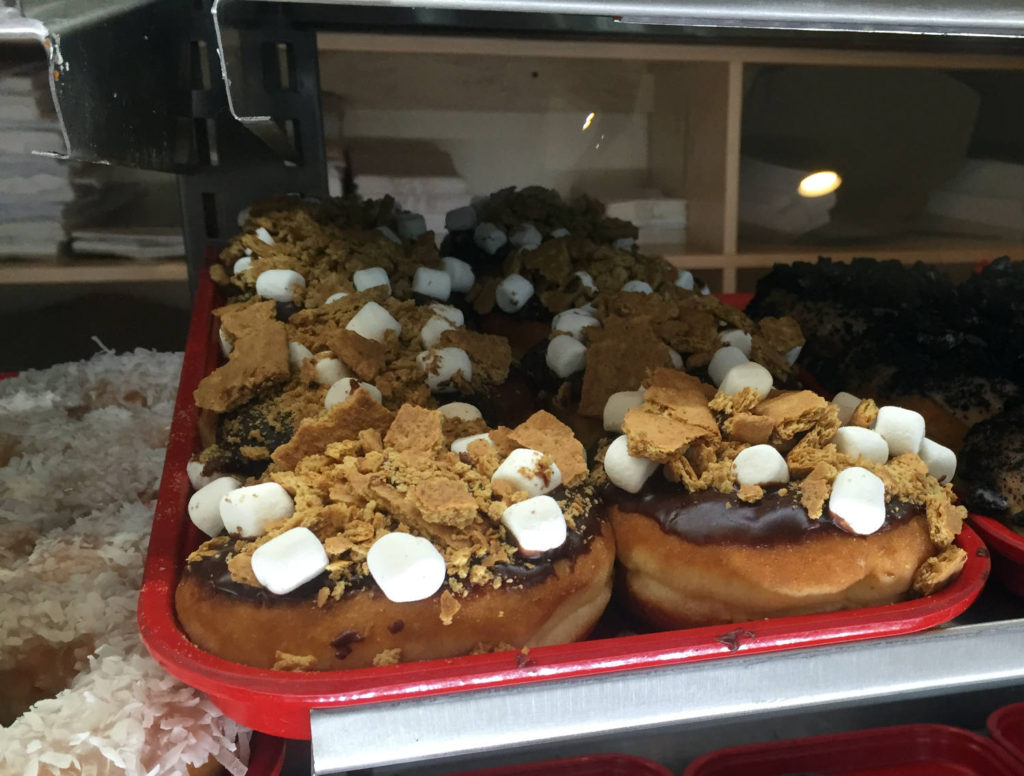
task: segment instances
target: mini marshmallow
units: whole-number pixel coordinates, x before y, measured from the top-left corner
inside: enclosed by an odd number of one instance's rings
[[[240,258],[233,264],[232,271],[232,275],[237,275],[244,271],[249,270],[252,266],[252,258],[249,254]]]
[[[604,467],[609,480],[618,487],[630,493],[638,493],[644,484],[657,469],[659,464],[646,458],[629,455],[627,436],[623,434],[615,439],[608,447],[605,452]]]
[[[384,341],[387,331],[393,331],[396,335],[400,335],[402,328],[400,323],[382,306],[376,302],[370,301],[364,305],[348,323],[345,328],[367,339],[378,341]]]
[[[227,493],[220,499],[220,516],[229,534],[237,534],[243,537],[252,538],[262,535],[266,530],[267,525],[275,521],[290,517],[294,512],[294,502],[286,490],[280,485],[274,482],[267,482],[238,488]]]
[[[787,463],[781,454],[772,445],[760,444],[743,449],[733,460],[732,471],[740,485],[766,485],[783,484],[789,481],[789,471]]]
[[[534,286],[528,279],[519,274],[513,274],[506,277],[498,283],[495,292],[497,306],[506,313],[513,313],[523,308],[534,294]]]
[[[221,351],[224,357],[229,357],[234,348],[233,344],[228,338],[228,336],[222,326],[218,330],[218,337]]]
[[[679,268],[675,281],[675,285],[686,290],[694,290],[694,278],[691,272]]]
[[[444,270],[448,275],[450,279],[451,289],[453,292],[462,293],[469,291],[475,283],[475,274],[471,266],[466,262],[455,257],[443,257],[441,260]]]
[[[208,536],[212,537],[222,533],[224,526],[220,511],[221,499],[227,494],[240,488],[241,484],[236,478],[229,476],[222,476],[214,479],[193,493],[188,503],[188,511],[189,517],[195,526]]]
[[[609,431],[621,432],[625,416],[628,411],[643,404],[644,398],[644,393],[640,391],[622,391],[611,394],[607,400],[603,412],[603,424],[604,430]]]
[[[925,437],[925,421],[922,415],[914,411],[895,406],[884,406],[879,409],[874,430],[884,438],[888,444],[890,455],[894,457],[907,453],[917,453],[922,441]]]
[[[869,535],[881,528],[885,519],[884,482],[871,472],[861,467],[850,467],[839,472],[833,484],[828,504],[829,511],[835,523],[848,532],[861,535]]]
[[[329,386],[346,377],[353,377],[354,373],[339,359],[330,357],[320,359],[315,362],[316,379],[319,384]]]
[[[490,444],[492,448],[496,450],[497,448],[487,432],[455,439],[450,445],[450,449],[457,454],[467,453],[469,445],[478,440],[485,440]]]
[[[570,232],[567,228],[563,227],[557,227],[550,232],[550,238],[561,238],[569,236]]]
[[[739,393],[745,388],[752,388],[761,399],[766,398],[773,386],[773,377],[769,370],[760,364],[748,361],[734,366],[727,371],[719,387],[722,392],[729,396],[733,396]]]
[[[552,323],[552,331],[561,331],[579,340],[583,339],[583,329],[590,327],[600,327],[601,325],[598,319],[588,311],[577,308],[572,308],[554,316]]]
[[[439,342],[444,331],[453,330],[456,328],[448,320],[436,314],[430,318],[422,328],[420,335],[421,341],[424,347],[429,349],[435,347]]]
[[[431,392],[441,392],[453,389],[453,378],[461,372],[464,380],[468,382],[472,379],[473,370],[472,363],[467,353],[463,349],[452,347],[447,347],[421,352],[417,357],[417,363],[426,372],[426,383]]]
[[[361,291],[380,286],[386,287],[389,294],[391,293],[391,286],[388,274],[384,268],[379,266],[358,270],[353,273],[352,282],[357,291]]]
[[[711,295],[712,291],[711,293],[710,287],[706,286],[703,286],[700,291],[701,296],[702,295]]]
[[[449,231],[464,231],[472,229],[477,225],[477,216],[476,211],[472,206],[468,205],[448,211],[445,216],[445,228]]]
[[[483,222],[477,225],[474,230],[474,243],[482,250],[488,254],[493,255],[507,243],[508,239],[506,233],[493,223]]]
[[[376,227],[376,230],[391,242],[401,245],[402,243],[401,239],[388,227],[383,225]]]
[[[653,293],[653,289],[648,282],[640,280],[630,280],[623,285],[621,289],[622,291],[627,292],[649,294]]]
[[[498,481],[508,482],[515,490],[525,491],[531,496],[538,496],[551,491],[561,485],[562,479],[558,466],[548,456],[548,462],[544,463],[545,454],[540,451],[527,448],[515,448],[505,459],[495,471],[491,478],[492,484]]]
[[[831,402],[838,407],[840,422],[845,425],[850,421],[854,412],[861,402],[860,398],[847,392],[840,392],[835,395]]]
[[[787,352],[785,356],[787,361],[790,366],[794,365],[798,358],[802,350],[803,345],[799,345],[792,348]]]
[[[256,278],[256,293],[261,297],[279,302],[292,302],[297,288],[302,288],[306,287],[306,281],[299,273],[289,269],[271,269],[263,272]]]
[[[674,369],[680,370],[683,369],[684,362],[680,353],[670,347],[668,350],[669,359]]]
[[[752,334],[738,329],[730,329],[719,333],[718,339],[723,345],[737,347],[749,360],[752,346]]]
[[[290,529],[259,546],[253,553],[251,559],[252,572],[261,585],[275,595],[287,594],[313,579],[326,569],[329,561],[323,545],[314,533],[307,528],[302,526]]]
[[[289,362],[292,369],[296,370],[300,369],[301,365],[304,360],[313,358],[312,352],[305,346],[297,342],[289,342],[288,346]]]
[[[186,473],[194,490],[198,490],[216,479],[217,475],[212,476],[204,475],[203,472],[205,465],[201,462],[197,460],[190,460],[186,465]]]
[[[428,539],[396,532],[386,534],[375,541],[367,553],[366,559],[371,576],[387,598],[396,604],[422,600],[431,596],[442,586],[446,577],[446,565],[443,557]]]
[[[586,365],[586,346],[570,335],[558,335],[549,342],[546,350],[545,361],[548,367],[559,377],[564,379],[575,373],[583,370]]]
[[[236,217],[236,222],[239,227],[243,227],[246,222],[249,218],[250,212],[251,207],[245,207],[239,211]]]
[[[413,242],[427,231],[427,227],[425,219],[422,215],[415,213],[402,213],[397,216],[397,232],[400,237]]]
[[[540,246],[543,239],[541,233],[536,227],[529,223],[523,223],[516,227],[509,235],[509,242],[516,247],[526,251],[533,250]]]
[[[422,267],[418,267],[415,272],[412,283],[412,292],[443,301],[447,300],[451,294],[452,286],[451,278],[446,271]]]
[[[579,278],[581,284],[585,290],[591,293],[596,293],[598,290],[597,286],[592,276],[587,271],[580,270],[573,273],[575,277]]]
[[[466,402],[452,402],[439,406],[438,409],[445,418],[469,421],[482,419],[482,415],[479,409],[475,406]]]
[[[889,457],[889,449],[888,444],[884,438],[873,430],[854,426],[846,426],[838,430],[833,441],[836,445],[839,452],[856,461],[859,456],[863,456],[866,460],[878,463],[885,463]]]
[[[557,502],[551,496],[541,495],[530,498],[507,507],[502,514],[501,522],[514,537],[522,553],[527,556],[533,556],[560,547],[568,537],[565,518]]]
[[[465,322],[464,313],[459,309],[451,305],[437,303],[433,303],[429,305],[432,311],[451,322],[455,326],[463,326]]]
[[[259,227],[256,231],[256,237],[260,240],[269,245],[274,245],[275,241],[267,229],[263,227]]]
[[[349,295],[347,292],[340,291],[332,294],[325,299],[324,305],[328,305],[333,303],[333,302],[341,300]]]
[[[713,355],[707,367],[709,377],[716,386],[720,386],[730,369],[749,360],[740,349],[734,346],[726,346],[717,350]]]
[[[635,245],[635,239],[631,237],[622,237],[624,238],[619,238],[613,241],[612,245],[617,249],[627,251],[631,251]]]
[[[956,455],[951,449],[924,437],[917,454],[928,467],[928,474],[934,477],[938,482],[943,484],[951,482],[955,473],[957,464]]]
[[[324,403],[326,409],[329,409],[335,405],[345,401],[360,387],[366,390],[378,403],[382,403],[382,394],[376,387],[371,384],[359,381],[352,377],[345,377],[332,384],[325,396]]]

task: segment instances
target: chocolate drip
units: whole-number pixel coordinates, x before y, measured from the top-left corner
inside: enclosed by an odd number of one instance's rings
[[[364,640],[364,636],[359,632],[352,630],[346,630],[330,641],[330,645],[335,648],[335,652],[336,656],[339,660],[343,660],[351,654],[353,644]]]
[[[820,520],[811,519],[800,502],[800,492],[791,485],[782,496],[781,489],[769,490],[761,500],[751,504],[740,501],[734,494],[723,494],[716,490],[688,493],[680,484],[668,482],[660,473],[649,480],[642,493],[633,495],[610,485],[605,492],[605,504],[618,506],[622,510],[646,515],[658,521],[664,530],[699,545],[718,543],[761,546],[802,541],[825,535],[849,534],[833,522],[826,509]],[[914,515],[923,514],[923,507],[894,501],[887,504],[886,519],[881,531]]]

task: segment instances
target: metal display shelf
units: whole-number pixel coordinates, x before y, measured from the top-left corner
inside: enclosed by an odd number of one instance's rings
[[[571,741],[585,749],[611,733],[635,737],[646,732],[715,725],[746,718],[765,719],[796,710],[824,715],[867,704],[949,696],[975,691],[1013,688],[1024,696],[1024,606],[1018,599],[997,601],[982,600],[953,624],[923,633],[759,656],[737,656],[724,660],[457,694],[391,704],[352,707],[312,712],[313,768],[320,776],[408,763],[441,762],[472,755],[499,762],[525,749],[534,751]],[[997,619],[972,623],[978,616]]]

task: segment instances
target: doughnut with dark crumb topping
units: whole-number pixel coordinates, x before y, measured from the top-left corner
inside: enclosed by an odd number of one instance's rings
[[[962,462],[957,474],[956,489],[970,511],[1002,520],[1019,533],[1024,534],[1024,403],[974,426],[966,435],[961,453]]]
[[[967,556],[953,544],[967,512],[956,504],[949,485],[940,485],[918,454],[898,452],[904,435],[925,432],[920,419],[883,407],[877,433],[868,428],[880,411],[866,402],[846,427],[840,423],[838,407],[810,391],[772,391],[763,399],[749,387],[734,395],[711,392],[694,377],[663,368],[648,381],[643,403],[627,411],[622,435],[602,452],[603,468],[610,482],[604,494],[606,511],[614,529],[625,597],[639,617],[657,628],[686,627],[887,604],[938,590],[958,574]]]
[[[599,516],[583,449],[566,426],[547,413],[538,413],[516,428],[501,427],[458,442],[450,437],[468,429],[451,424],[438,412],[406,405],[372,420],[366,416],[367,398],[361,390],[333,410],[328,434],[307,434],[296,449],[279,450],[263,481],[280,484],[292,497],[295,511],[255,537],[221,536],[209,540],[190,556],[176,592],[177,615],[187,635],[202,649],[232,661],[265,668],[315,670],[349,668],[469,654],[501,645],[513,648],[561,643],[585,637],[602,613],[611,593],[614,544],[610,528]],[[293,531],[311,530],[324,550],[324,565],[312,567],[305,583],[272,594],[260,575],[259,552]],[[424,551],[440,565],[438,578],[410,580],[387,565],[375,564],[373,552],[395,537],[418,537],[429,543]],[[537,451],[532,466],[502,465],[525,451]],[[513,516],[534,509],[536,520],[524,528]],[[403,564],[399,555],[386,562]],[[542,521],[544,536],[535,534]]]

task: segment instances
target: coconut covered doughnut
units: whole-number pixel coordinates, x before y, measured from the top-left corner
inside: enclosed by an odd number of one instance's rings
[[[265,668],[313,670],[353,668],[573,641],[585,637],[605,608],[611,592],[614,544],[609,527],[596,514],[583,448],[567,427],[543,411],[515,428],[502,427],[452,439],[468,427],[456,427],[440,412],[405,404],[394,414],[360,390],[318,422],[304,424],[291,443],[279,448],[261,486],[281,488],[294,508],[251,531],[251,522],[221,505],[220,512],[229,535],[213,537],[190,556],[176,593],[177,614],[187,635],[201,648],[228,660]],[[229,491],[221,500],[242,503],[249,485]]]
[[[686,627],[885,604],[933,592],[957,576],[967,557],[953,542],[967,512],[953,502],[948,458],[924,437],[924,422],[917,414],[897,407],[877,408],[871,400],[860,401],[843,425],[840,407],[809,391],[771,391],[762,398],[751,386],[729,396],[680,371],[660,369],[649,379],[642,404],[626,411],[620,436],[603,451],[603,468],[610,482],[604,495],[608,518],[614,528],[625,596],[638,616],[658,628]]]

